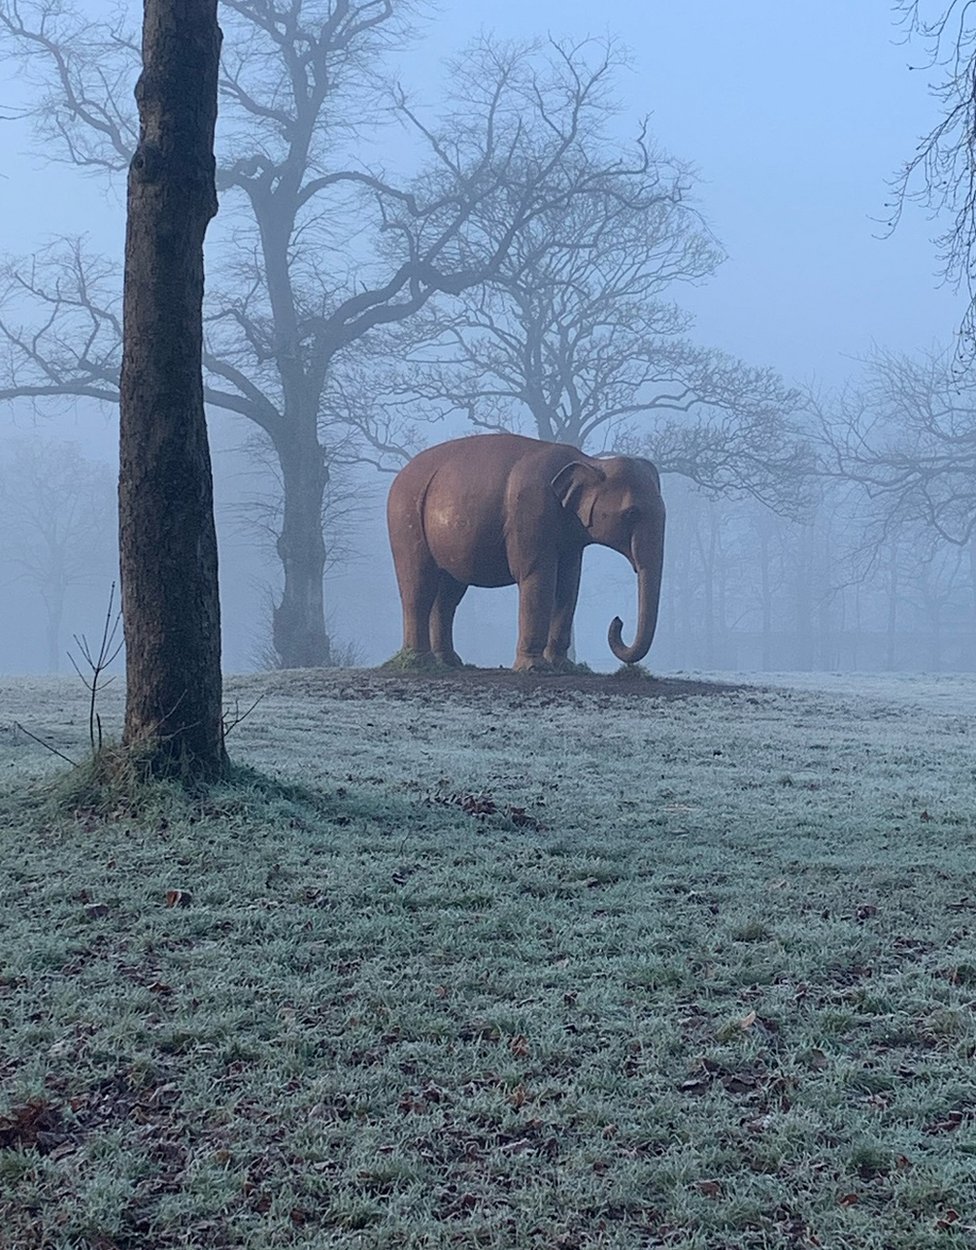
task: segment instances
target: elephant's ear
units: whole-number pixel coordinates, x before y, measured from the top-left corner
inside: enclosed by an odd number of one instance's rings
[[[576,513],[583,525],[588,528],[591,522],[593,509],[596,501],[596,494],[590,488],[595,487],[606,480],[606,473],[590,464],[579,461],[574,461],[565,466],[554,477],[551,482],[552,489],[563,507]]]

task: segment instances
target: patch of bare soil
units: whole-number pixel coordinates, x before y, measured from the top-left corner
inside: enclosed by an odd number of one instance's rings
[[[317,694],[348,699],[386,697],[391,699],[446,698],[461,701],[466,697],[481,704],[495,693],[513,698],[528,697],[534,702],[577,702],[580,695],[597,697],[601,702],[614,697],[645,698],[669,701],[695,697],[712,697],[759,691],[760,687],[672,677],[658,677],[641,672],[593,673],[580,672],[555,674],[516,672],[507,668],[469,668],[432,672],[393,671],[380,669],[329,670],[296,670],[274,673],[273,685],[276,692],[306,695]]]
[[[370,672],[371,680],[379,679],[394,685],[398,682],[426,682],[437,688],[448,686],[460,690],[474,686],[485,686],[518,691],[569,691],[599,694],[617,694],[670,700],[691,697],[728,694],[745,688],[721,683],[646,675],[639,673],[525,673],[506,668],[466,668],[444,674]]]

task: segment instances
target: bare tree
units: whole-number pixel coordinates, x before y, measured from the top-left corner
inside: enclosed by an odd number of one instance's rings
[[[899,223],[906,200],[920,202],[937,218],[948,220],[944,230],[935,239],[944,280],[967,293],[969,301],[961,327],[960,359],[968,364],[976,353],[976,148],[976,10],[970,0],[895,0],[894,6],[907,41],[915,40],[926,49],[925,60],[914,68],[939,74],[929,90],[939,103],[939,119],[922,137],[894,180],[889,225],[892,229]]]
[[[967,544],[976,532],[976,379],[955,369],[952,352],[922,354],[914,358],[880,351],[867,362],[864,380],[820,405],[822,463],[826,473],[860,487],[870,504],[864,513],[865,544],[875,550],[905,530],[926,531],[951,544]]]
[[[674,288],[710,277],[723,256],[691,200],[692,176],[687,167],[653,148],[642,130],[634,149],[604,162],[588,193],[539,215],[514,242],[485,285],[439,302],[385,345],[386,356],[400,361],[383,390],[393,398],[384,403],[369,402],[366,379],[375,362],[365,361],[348,391],[360,393],[359,419],[374,448],[396,462],[414,448],[418,410],[433,418],[459,413],[481,430],[522,428],[540,438],[598,450],[632,451],[653,457],[663,471],[680,473],[712,491],[746,491],[785,507],[797,502],[797,480],[810,461],[791,419],[801,407],[801,397],[771,370],[753,368],[688,340],[693,319],[672,300]]]
[[[436,295],[455,296],[490,279],[541,215],[562,213],[601,183],[608,163],[594,157],[617,59],[612,47],[498,47],[482,39],[453,65],[453,91],[437,123],[424,121],[401,90],[383,97],[375,68],[386,48],[402,42],[413,8],[409,0],[315,0],[278,7],[266,0],[224,0],[226,39],[222,69],[218,175],[227,220],[215,256],[206,323],[206,400],[257,424],[275,449],[284,500],[277,542],[285,583],[274,617],[274,644],[286,665],[316,665],[329,662],[322,584],[326,556],[321,529],[322,500],[330,478],[329,437],[322,429],[342,392],[333,385],[336,358],[386,326],[412,318]],[[92,172],[110,172],[128,162],[134,131],[121,102],[134,45],[123,29],[82,22],[59,0],[0,0],[0,22],[8,48],[42,84],[33,118],[49,150]],[[3,327],[9,347],[8,382],[0,396],[81,394],[112,398],[118,374],[112,347],[114,304],[102,266],[93,272],[76,244],[66,244],[32,269],[22,264],[8,271]],[[385,118],[403,126],[401,147],[422,162],[421,173],[396,180],[358,155]]]
[[[119,497],[121,586],[126,659],[126,705],[123,743],[144,770],[183,777],[217,777],[227,767],[223,740],[219,602],[211,469],[205,418],[202,369],[203,243],[208,224],[217,211],[213,150],[220,40],[216,0],[145,0],[141,72],[136,89],[140,127],[128,181],[120,400],[121,423]]]
[[[102,581],[106,594],[115,574],[115,478],[108,466],[86,459],[75,444],[51,442],[37,437],[20,439],[7,449],[0,463],[0,557],[19,581],[34,588],[44,606],[46,662],[49,672],[59,672],[64,652],[63,624],[67,599],[72,589]]]

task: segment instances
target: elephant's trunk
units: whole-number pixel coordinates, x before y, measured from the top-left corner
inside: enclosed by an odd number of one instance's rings
[[[639,614],[636,635],[630,647],[622,643],[622,620],[616,616],[609,627],[608,639],[611,650],[617,659],[626,664],[638,663],[645,657],[652,643],[657,623],[663,562],[664,516],[662,505],[660,517],[653,520],[650,526],[634,533],[631,545],[631,561],[638,575],[638,596]]]

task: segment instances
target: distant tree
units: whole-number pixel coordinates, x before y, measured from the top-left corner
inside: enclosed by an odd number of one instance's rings
[[[895,0],[894,8],[908,41],[914,40],[926,48],[926,60],[913,68],[939,72],[940,77],[929,86],[940,107],[937,122],[924,134],[894,180],[889,225],[896,227],[907,199],[920,202],[936,217],[949,221],[936,240],[944,280],[967,291],[969,301],[961,327],[960,357],[967,364],[976,354],[976,116],[976,10],[970,0]]]
[[[862,512],[866,543],[877,548],[902,532],[927,532],[950,544],[967,544],[976,532],[976,378],[955,369],[952,352],[934,352],[913,357],[880,351],[867,361],[864,378],[821,407],[823,471],[861,488],[869,504]]]
[[[45,660],[49,672],[60,672],[65,651],[64,618],[69,594],[73,588],[103,582],[106,598],[116,570],[115,476],[109,466],[88,460],[74,444],[53,442],[37,437],[17,440],[0,456],[0,558],[19,582],[35,589],[44,607]]]
[[[916,610],[924,614],[933,666],[942,662],[945,613],[950,607],[970,622],[959,645],[968,665],[973,664],[976,598],[966,604],[967,595],[976,594],[976,377],[971,370],[959,370],[957,353],[947,350],[909,356],[880,351],[865,363],[864,378],[821,408],[822,443],[821,461],[825,471],[861,495],[856,511],[859,534],[851,553],[864,578],[877,577],[886,599],[886,668],[898,666],[898,637],[905,605],[911,603],[913,587],[925,586],[916,596]]]
[[[382,328],[414,316],[436,295],[458,295],[489,280],[540,216],[567,213],[577,197],[596,194],[620,160],[600,153],[616,54],[609,47],[501,47],[482,39],[451,66],[452,89],[438,122],[424,121],[400,90],[390,95],[376,73],[385,51],[404,42],[415,7],[410,0],[308,0],[278,7],[267,0],[224,0],[226,41],[222,68],[218,176],[227,226],[212,256],[205,357],[206,401],[255,423],[275,448],[284,500],[276,545],[283,569],[283,592],[274,612],[274,643],[287,666],[328,664],[330,658],[323,597],[322,501],[330,480],[337,404],[336,361]],[[33,118],[46,150],[90,171],[108,173],[127,166],[135,139],[124,90],[133,72],[133,42],[124,27],[82,21],[60,0],[0,0],[0,23],[9,53],[43,83]],[[11,357],[0,397],[72,394],[114,399],[118,380],[118,316],[110,275],[102,262],[89,261],[76,243],[66,242],[34,264],[9,267],[3,325]],[[402,127],[401,147],[418,174],[395,178],[365,163],[371,140],[394,118]]]
[[[123,743],[150,773],[213,778],[224,771],[219,603],[211,470],[204,407],[202,367],[203,244],[207,226],[217,210],[213,149],[220,42],[216,0],[145,0],[142,48],[143,68],[136,87],[140,127],[128,181],[120,400],[121,423],[119,497],[121,587],[126,659],[126,705]]]
[[[711,491],[745,491],[786,507],[798,502],[797,480],[810,461],[792,421],[803,402],[772,370],[753,368],[688,339],[693,319],[672,300],[680,284],[696,283],[713,274],[723,256],[691,200],[692,177],[686,166],[650,146],[642,132],[635,160],[621,156],[605,167],[589,193],[540,213],[516,238],[485,285],[436,302],[385,346],[386,355],[400,361],[380,391],[386,402],[360,402],[361,420],[373,446],[397,460],[409,452],[418,416],[436,418],[459,412],[480,430],[520,429],[545,440],[565,442],[593,451],[616,449],[652,456],[663,471],[680,473]],[[369,397],[366,379],[375,362],[366,361],[350,391]]]

